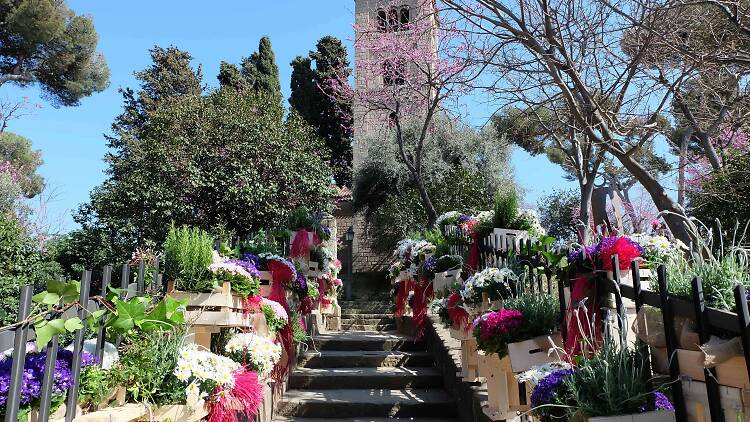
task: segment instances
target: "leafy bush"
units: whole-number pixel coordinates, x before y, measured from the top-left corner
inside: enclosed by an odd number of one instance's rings
[[[506,191],[499,191],[495,193],[493,206],[494,214],[493,225],[497,228],[506,228],[511,229],[517,220],[519,212],[519,203],[518,196],[514,188]]]
[[[56,279],[61,273],[61,267],[40,252],[37,244],[28,236],[15,220],[4,214],[0,214],[0,325],[6,325],[16,321],[18,310],[18,305],[21,287],[28,284],[34,286],[34,293],[38,293],[46,289],[48,281]]]
[[[296,312],[292,312],[290,316],[290,322],[292,328],[293,338],[295,344],[303,343],[307,341],[309,337],[308,337],[300,319],[300,317]]]
[[[281,255],[281,246],[274,236],[274,234],[266,230],[261,230],[256,232],[250,240],[241,243],[240,249],[243,254],[247,254],[260,255],[264,253],[269,253],[275,255]]]
[[[172,224],[164,244],[165,270],[167,278],[175,281],[178,289],[189,291],[199,291],[210,290],[213,286],[213,282],[208,273],[208,268],[212,262],[213,256],[212,252],[213,240],[208,233],[198,228],[185,226],[178,228]]]
[[[184,332],[181,328],[174,331],[137,334],[130,337],[131,343],[126,346],[117,365],[109,372],[116,381],[125,385],[129,402],[144,402],[160,405],[183,403],[186,399],[186,385],[177,379],[175,372],[180,350],[184,344]]]
[[[548,195],[541,197],[538,202],[538,206],[540,213],[540,222],[547,230],[547,235],[560,239],[575,239],[577,235],[576,224],[576,219],[575,210],[580,208],[580,193],[575,189],[561,190],[556,189]]]
[[[734,226],[737,221],[743,222],[750,221],[750,154],[734,152],[724,159],[725,168],[719,171],[715,171],[702,180],[700,189],[688,193],[693,216],[705,222],[714,221],[718,219],[723,227],[730,228]]]

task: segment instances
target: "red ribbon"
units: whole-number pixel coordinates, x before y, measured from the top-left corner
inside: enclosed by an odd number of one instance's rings
[[[595,352],[602,343],[602,325],[601,316],[598,311],[600,307],[596,286],[596,279],[593,273],[582,275],[571,280],[572,287],[570,304],[566,312],[567,330],[565,349],[570,358],[581,355],[584,351],[581,345],[585,343],[587,353]],[[580,302],[585,299],[585,306],[579,306]],[[593,325],[594,337],[592,337],[592,321]]]
[[[319,291],[319,300],[322,307],[326,307],[332,304],[333,300],[329,299],[326,295],[327,287],[328,285],[325,279],[319,277],[318,281]]]
[[[313,243],[308,235],[309,231],[303,228],[298,230],[295,235],[290,250],[290,256],[296,258],[305,257],[312,247]],[[320,241],[318,237],[318,242]]]
[[[471,243],[467,263],[470,272],[474,272],[478,268],[480,259],[479,246],[479,234],[476,232],[471,232]]]
[[[290,317],[289,322],[281,330],[278,334],[281,340],[282,346],[286,353],[286,361],[280,360],[272,372],[271,376],[276,381],[282,381],[286,375],[289,367],[293,361],[294,357],[294,352],[293,336],[291,316],[286,298],[286,292],[281,282],[276,281],[276,275],[272,283],[272,289],[268,299],[275,301],[282,305],[285,310]]]
[[[401,280],[399,284],[399,289],[395,300],[396,304],[395,316],[399,317],[403,316],[408,298],[409,292],[411,291],[412,279],[407,279],[405,280]]]
[[[415,286],[414,289],[413,318],[416,330],[416,337],[421,338],[424,334],[427,317],[427,313],[428,305],[433,296],[433,287],[432,282],[423,277]]]
[[[452,322],[454,327],[458,327],[458,330],[468,330],[470,326],[469,319],[470,317],[468,312],[462,307],[458,305],[462,298],[460,294],[454,291],[448,298],[447,305],[447,309],[449,317]]]
[[[282,285],[287,285],[295,279],[295,274],[293,270],[287,265],[279,261],[275,260],[269,260],[268,265],[269,272],[272,274],[272,279],[274,284],[278,283]]]

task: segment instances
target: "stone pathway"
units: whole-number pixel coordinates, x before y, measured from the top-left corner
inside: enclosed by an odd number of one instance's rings
[[[316,336],[309,351],[299,357],[299,366],[290,377],[289,388],[278,406],[275,421],[282,422],[288,421],[309,422],[321,421],[378,422],[398,419],[419,422],[441,422],[456,421],[456,403],[443,389],[442,375],[434,366],[434,361],[423,342],[395,333],[395,322],[390,314],[390,303],[372,302],[341,302],[343,331]]]

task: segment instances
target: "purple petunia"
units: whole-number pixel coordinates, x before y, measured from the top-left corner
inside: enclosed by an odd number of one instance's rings
[[[254,260],[250,259],[244,259],[244,256],[243,259],[234,259],[226,261],[239,266],[244,269],[255,278],[260,278],[260,273],[258,269],[258,265],[256,265]]]
[[[536,407],[553,403],[554,398],[558,388],[563,383],[565,379],[573,373],[573,369],[560,369],[550,373],[539,381],[534,388],[531,397],[531,403],[532,407]]]

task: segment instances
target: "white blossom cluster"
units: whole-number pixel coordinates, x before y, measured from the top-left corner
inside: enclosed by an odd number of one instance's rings
[[[233,336],[225,346],[225,350],[235,361],[242,362],[256,371],[260,377],[267,376],[272,371],[275,364],[281,359],[282,351],[281,345],[275,343],[265,336],[260,336],[253,333],[240,333]]]
[[[223,386],[227,389],[233,388],[235,380],[235,371],[241,366],[229,358],[217,355],[205,350],[201,350],[195,345],[187,345],[181,349],[179,355],[175,372],[176,377],[181,381],[188,383],[187,391],[189,395],[194,395],[202,398],[205,397],[213,391],[213,386],[217,384]]]

